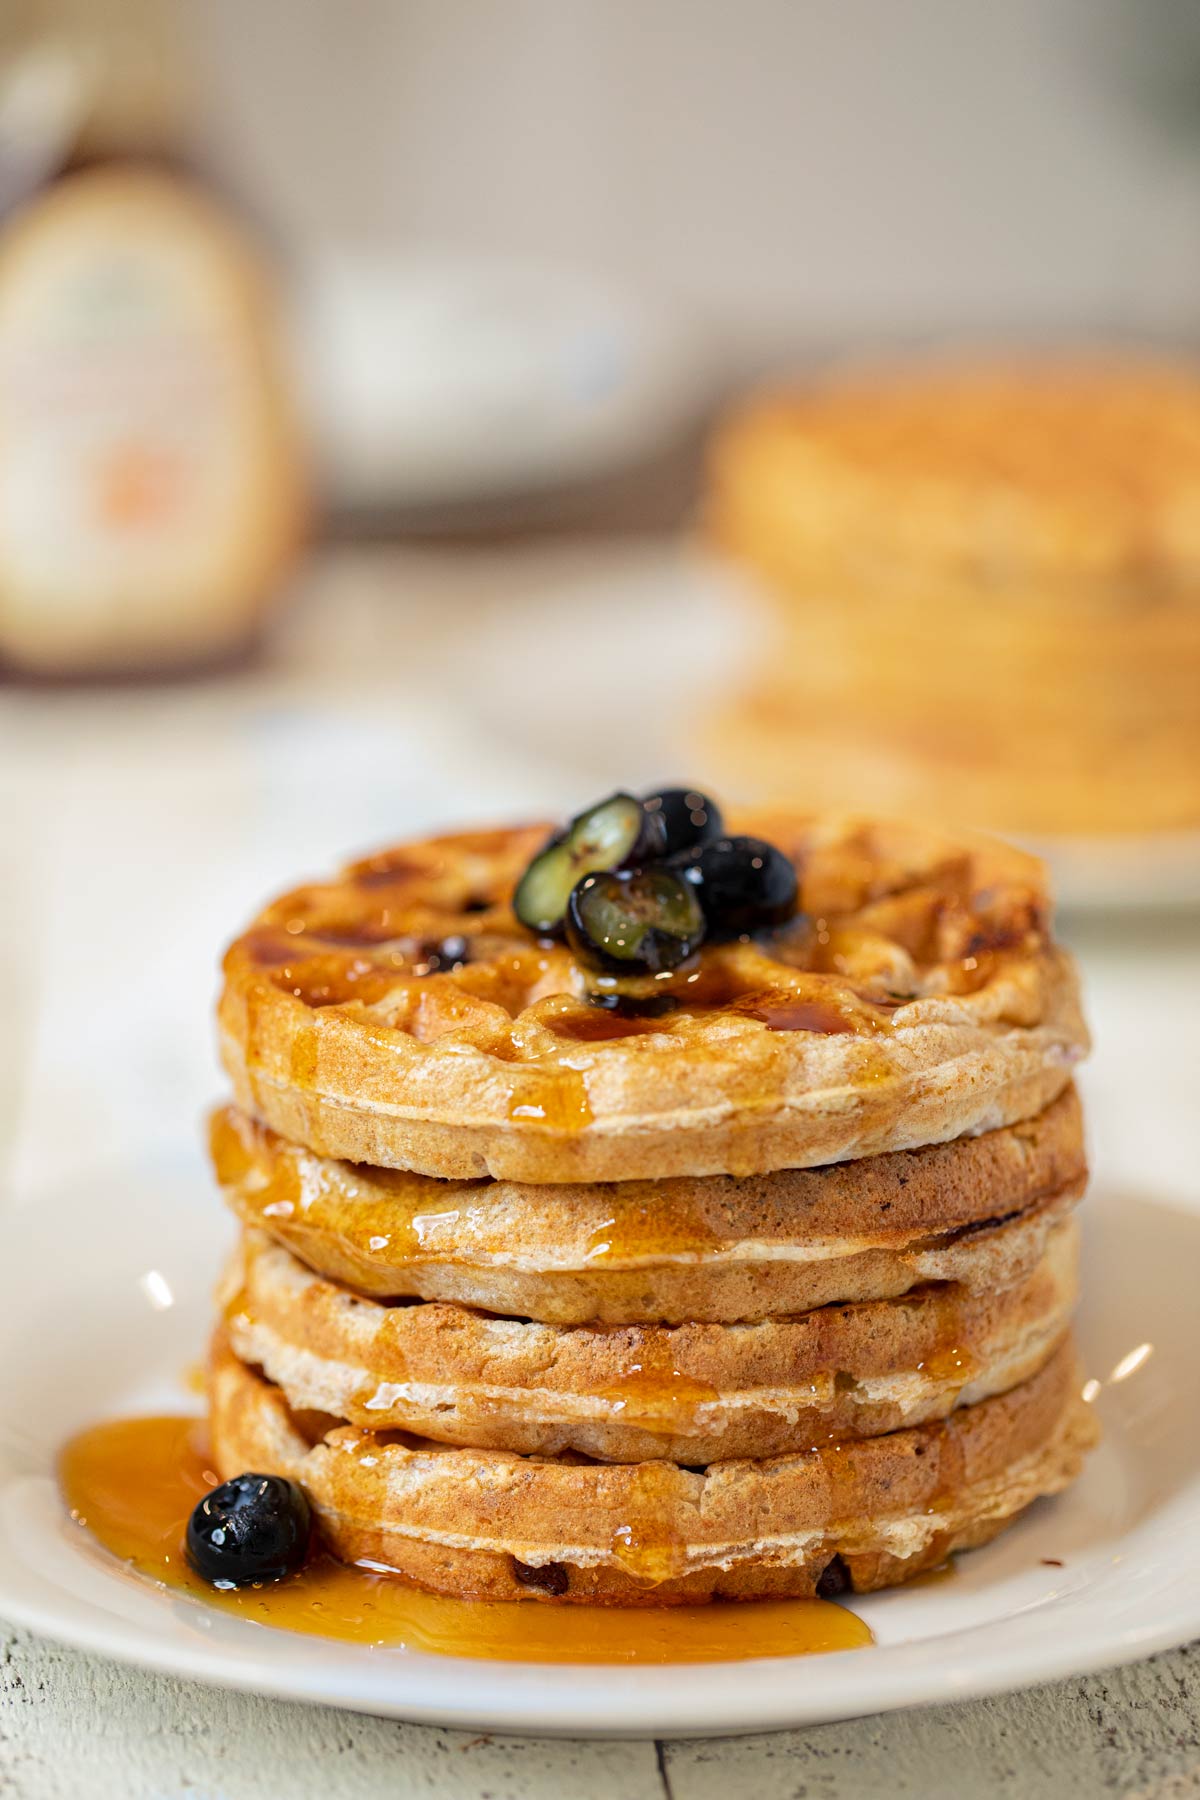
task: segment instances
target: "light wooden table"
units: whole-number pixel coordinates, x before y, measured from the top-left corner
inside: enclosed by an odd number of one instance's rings
[[[178,1136],[216,1088],[205,1020],[215,947],[255,898],[284,876],[424,818],[568,804],[590,779],[654,778],[662,754],[638,669],[605,715],[618,720],[619,751],[577,729],[588,691],[604,693],[636,628],[672,634],[683,605],[692,624],[679,678],[721,650],[723,626],[667,545],[331,553],[315,568],[303,603],[260,668],[205,687],[99,696],[0,692],[0,1173],[11,1187],[84,1172],[90,1157],[129,1152],[131,1131]],[[7,1629],[0,1620],[0,1797],[21,1800],[243,1800],[396,1794],[485,1800],[711,1800],[1010,1794],[1041,1800],[1119,1793],[1148,1800],[1200,1793],[1200,1659],[1194,1646],[1133,1667],[1008,1697],[752,1738],[653,1744],[475,1736],[263,1700],[142,1673]],[[1200,921],[1179,918],[1073,927],[1087,977],[1099,1050],[1086,1078],[1096,1161],[1111,1177],[1196,1200],[1178,1185],[1196,1165],[1194,1059],[1158,1058],[1147,1083],[1146,1020],[1167,1021],[1200,1000]],[[139,984],[127,949],[169,909],[174,937],[168,1038],[161,964],[152,956]],[[52,1087],[66,1079],[101,1085],[80,1133],[53,1133]],[[88,987],[60,953],[83,938],[95,959]],[[590,682],[571,677],[568,652],[592,659]],[[1181,1153],[1181,1120],[1192,1134],[1190,1163]],[[76,1050],[55,1027],[69,1018]]]

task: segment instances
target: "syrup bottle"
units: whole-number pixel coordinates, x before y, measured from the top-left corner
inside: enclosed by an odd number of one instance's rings
[[[0,510],[0,662],[32,673],[87,675],[197,666],[223,659],[251,637],[298,544],[303,508],[302,455],[283,368],[281,336],[270,283],[251,235],[185,164],[180,59],[165,0],[35,0],[15,51],[10,39],[2,130],[19,148],[9,167],[44,176],[31,192],[0,196]]]

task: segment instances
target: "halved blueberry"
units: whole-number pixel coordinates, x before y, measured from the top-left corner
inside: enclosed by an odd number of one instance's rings
[[[193,1567],[208,1583],[224,1588],[278,1581],[299,1567],[305,1560],[311,1531],[311,1515],[306,1497],[296,1484],[277,1476],[245,1472],[213,1488],[192,1511],[186,1530],[186,1553]]]
[[[798,883],[795,869],[789,858],[771,844],[753,837],[724,837],[674,859],[672,866],[692,887],[701,902],[710,937],[732,938],[786,922],[795,914],[798,898]]]
[[[661,865],[639,870],[592,873],[580,881],[571,893],[566,924],[568,940],[577,957],[588,966],[611,973],[656,974],[674,969],[698,948],[705,935],[704,915],[695,890],[677,874]]]
[[[593,872],[612,870],[661,855],[666,832],[661,819],[645,812],[640,801],[628,794],[619,792],[575,817],[565,831],[555,836],[529,864],[515,890],[513,907],[520,922],[541,936],[556,931],[564,920],[571,891],[583,876]]]
[[[648,815],[661,817],[665,828],[665,845],[660,854],[671,856],[720,837],[724,830],[722,816],[715,802],[698,790],[671,788],[645,796],[642,803]]]

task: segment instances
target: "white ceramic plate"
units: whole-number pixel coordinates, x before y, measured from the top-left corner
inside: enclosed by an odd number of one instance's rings
[[[233,1618],[130,1575],[65,1518],[50,1472],[57,1445],[81,1424],[116,1413],[190,1406],[179,1379],[207,1336],[210,1284],[229,1231],[195,1156],[155,1167],[113,1168],[66,1192],[45,1192],[8,1213],[0,1240],[0,1614],[45,1634],[152,1668],[264,1693],[460,1727],[586,1735],[724,1734],[795,1725],[998,1691],[1136,1658],[1200,1634],[1200,1394],[1195,1285],[1200,1259],[1200,1216],[1120,1194],[1089,1199],[1083,1342],[1088,1373],[1097,1379],[1106,1441],[1071,1494],[1037,1506],[994,1546],[961,1558],[953,1580],[855,1601],[877,1637],[875,1649],[833,1655],[680,1668],[545,1667],[478,1662],[323,1642]]]

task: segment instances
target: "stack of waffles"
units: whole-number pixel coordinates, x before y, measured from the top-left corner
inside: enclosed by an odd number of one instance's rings
[[[1072,1070],[1087,1048],[1072,964],[1051,936],[1040,864],[1000,845],[872,820],[777,816],[747,823],[794,859],[802,909],[793,923],[758,940],[706,946],[645,996],[604,993],[562,942],[536,939],[513,916],[512,892],[547,828],[504,829],[406,844],[274,901],[227,953],[219,1029],[235,1100],[211,1124],[216,1175],[244,1231],[223,1285],[209,1381],[213,1456],[224,1478],[250,1468],[300,1482],[332,1553],[450,1595],[626,1605],[864,1591],[900,1582],[992,1537],[1029,1504],[1072,1480],[1094,1435],[1070,1339],[1085,1151]]]
[[[841,377],[803,390],[770,392],[748,403],[720,432],[711,459],[707,514],[712,535],[765,598],[769,647],[744,690],[717,703],[708,754],[724,776],[764,801],[786,798],[791,772],[800,765],[817,804],[878,806],[1052,838],[1200,828],[1200,376],[1191,364],[1112,358],[1089,363],[943,364]]]

